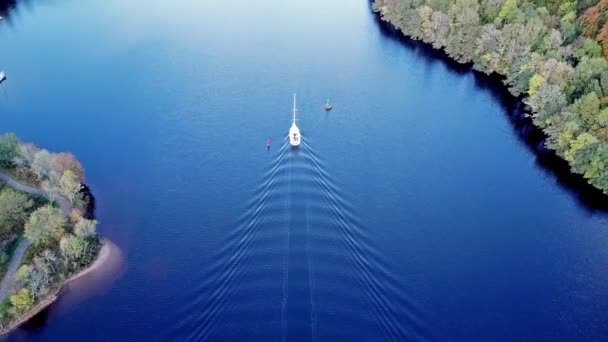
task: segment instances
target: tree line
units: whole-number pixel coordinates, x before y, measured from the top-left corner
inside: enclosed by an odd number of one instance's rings
[[[568,161],[573,172],[581,174],[594,186],[608,194],[608,60],[608,0],[534,0],[374,0],[373,9],[407,36],[431,44],[438,49],[443,49],[452,58],[461,63],[471,63],[475,69],[488,74],[495,73],[504,76],[504,82],[514,96],[522,97],[530,112],[534,123],[547,134],[546,146]]]
[[[71,153],[51,153],[32,144],[22,143],[14,134],[0,135],[0,169],[23,183],[27,183],[44,191],[45,197],[36,196],[15,190],[3,185],[0,189],[0,265],[4,274],[11,252],[23,237],[29,240],[30,244],[15,275],[15,280],[11,293],[0,305],[0,327],[4,327],[25,313],[40,300],[53,291],[59,289],[68,277],[91,264],[95,259],[101,246],[101,239],[96,231],[97,221],[87,218],[89,202],[89,196],[83,191],[84,169]],[[72,212],[67,216],[62,213],[55,202],[61,195],[71,203]]]

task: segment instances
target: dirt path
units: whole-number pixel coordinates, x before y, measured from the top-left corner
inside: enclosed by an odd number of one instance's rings
[[[13,255],[13,256],[10,262],[6,273],[0,284],[0,304],[8,294],[14,281],[14,277],[18,267],[25,252],[30,243],[27,239],[23,239],[19,244]],[[4,181],[9,186],[15,189],[34,195],[42,196],[46,197],[46,193],[42,190],[25,185],[18,182],[11,178],[10,175],[0,171],[0,180]],[[70,202],[65,197],[58,196],[55,201],[59,204],[61,211],[65,216],[69,215],[72,209]]]
[[[46,193],[40,189],[31,187],[20,183],[16,181],[9,175],[1,171],[0,172],[0,180],[4,181],[8,185],[13,188],[30,194],[40,196],[47,197]],[[63,214],[67,216],[71,213],[72,207],[70,203],[66,198],[61,196],[57,196],[55,200],[59,205]]]
[[[22,239],[14,253],[7,270],[5,276],[2,280],[0,287],[0,302],[4,300],[10,290],[13,283],[14,277],[18,267],[25,252],[30,243],[27,239]]]

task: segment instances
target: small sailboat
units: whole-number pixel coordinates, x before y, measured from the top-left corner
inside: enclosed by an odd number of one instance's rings
[[[0,71],[0,83],[1,83],[6,80],[6,76],[4,72],[5,71]]]
[[[301,141],[301,137],[299,129],[296,124],[296,94],[294,94],[293,118],[293,121],[291,126],[289,130],[289,139],[290,145],[294,147],[298,147],[300,145]]]
[[[328,98],[327,101],[325,105],[324,104],[324,108],[327,112],[328,111],[332,110],[333,106],[330,103]]]
[[[271,144],[270,139],[268,139],[267,142],[266,146],[268,150],[269,148],[270,150]]]

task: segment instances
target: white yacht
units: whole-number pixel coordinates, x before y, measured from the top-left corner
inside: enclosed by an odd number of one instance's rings
[[[301,137],[299,129],[296,124],[296,94],[294,94],[293,118],[293,121],[291,126],[289,130],[289,141],[291,146],[297,147],[300,145],[301,141]]]
[[[2,71],[0,71],[0,83],[2,83],[6,78],[5,73]]]

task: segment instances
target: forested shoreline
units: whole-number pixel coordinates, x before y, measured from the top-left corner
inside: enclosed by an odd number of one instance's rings
[[[21,142],[15,135],[9,133],[0,136],[0,170],[6,183],[0,183],[0,268],[3,278],[3,290],[0,306],[0,330],[4,330],[20,319],[28,316],[38,303],[42,303],[53,297],[62,287],[65,281],[94,262],[102,245],[102,239],[96,231],[97,221],[90,218],[91,196],[83,184],[84,178],[84,169],[71,153],[53,153],[30,144]],[[24,251],[21,259],[12,253],[21,245]],[[5,274],[9,261],[13,264],[13,274]]]
[[[380,14],[382,19],[390,23],[410,38],[428,43],[437,49],[443,49],[448,56],[461,63],[472,63],[474,69],[489,74],[495,73],[503,76],[505,84],[513,95],[522,98],[530,113],[534,124],[544,131],[547,137],[545,145],[569,163],[572,171],[582,175],[591,184],[608,194],[608,60],[608,0],[559,1],[477,0],[374,0],[373,9]]]

